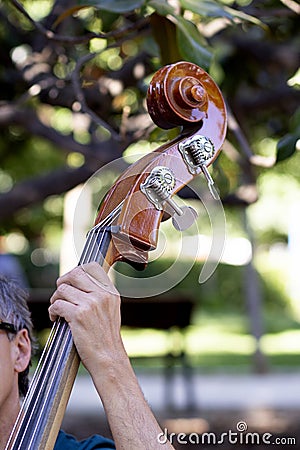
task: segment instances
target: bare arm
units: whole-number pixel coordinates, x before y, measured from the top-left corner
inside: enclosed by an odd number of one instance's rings
[[[51,320],[61,315],[69,323],[77,350],[83,363],[91,375],[98,393],[102,400],[117,449],[133,449],[148,450],[173,449],[169,441],[162,443],[158,440],[158,436],[162,432],[143,395],[123,345],[120,333],[120,296],[103,269],[97,263],[91,263],[82,267],[78,267],[58,279],[57,288],[51,299],[52,304],[49,309]]]

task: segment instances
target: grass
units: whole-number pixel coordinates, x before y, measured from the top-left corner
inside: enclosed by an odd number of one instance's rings
[[[182,333],[175,329],[164,331],[152,329],[142,329],[122,328],[122,335],[126,349],[135,366],[150,368],[164,367],[166,362],[165,358],[170,352],[179,355],[182,349],[185,349],[189,362],[193,367],[197,367],[204,372],[215,372],[219,371],[232,372],[253,372],[253,356],[256,346],[255,340],[249,332],[249,323],[245,315],[233,313],[203,313],[196,315],[194,324],[190,326]],[[269,369],[273,371],[297,370],[300,366],[300,330],[299,323],[291,319],[286,315],[275,312],[269,313],[264,321],[266,332],[261,339],[260,347],[265,356]],[[40,345],[43,348],[49,330],[39,334]]]

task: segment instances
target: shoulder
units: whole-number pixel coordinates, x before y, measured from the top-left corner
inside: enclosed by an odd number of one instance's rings
[[[60,431],[57,438],[54,450],[95,450],[100,449],[104,450],[115,449],[114,443],[109,439],[103,437],[99,435],[94,435],[87,439],[79,441],[71,435],[67,434],[62,431]]]

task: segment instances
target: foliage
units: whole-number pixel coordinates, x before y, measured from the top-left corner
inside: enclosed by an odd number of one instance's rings
[[[268,171],[272,171],[276,162],[284,172],[285,162],[295,153],[299,139],[299,29],[299,8],[297,2],[225,0],[88,0],[84,1],[58,0],[23,1],[11,0],[0,4],[0,97],[0,159],[0,210],[2,234],[17,232],[23,234],[27,241],[42,243],[49,228],[53,234],[58,233],[62,225],[62,210],[53,206],[58,197],[86,180],[95,171],[108,162],[121,156],[129,145],[143,139],[158,141],[168,139],[170,134],[154,127],[146,113],[145,98],[150,76],[162,65],[185,59],[203,67],[216,79],[226,99],[229,115],[229,130],[222,157],[216,163],[213,174],[219,186],[223,201],[228,207],[249,205],[258,199],[257,178]],[[276,142],[272,152],[267,152],[259,145],[267,136]],[[297,184],[300,178],[292,167]]]
[[[190,269],[184,279],[177,284],[174,288],[163,295],[169,297],[188,298],[193,301],[200,314],[207,314],[213,317],[220,312],[230,314],[242,314],[247,312],[247,306],[245,298],[245,285],[244,285],[246,274],[245,267],[241,266],[234,266],[226,264],[220,264],[214,274],[204,285],[200,285],[198,281],[199,276],[203,263],[197,262],[191,267],[190,262],[183,262]],[[286,306],[286,294],[283,285],[279,286],[278,278],[271,279],[267,275],[267,268],[263,273],[263,277],[259,276],[259,282],[264,300],[265,310],[268,315],[272,313],[275,314],[287,315],[291,314],[287,306],[285,314],[283,310]],[[157,260],[149,264],[147,268],[142,272],[135,270],[130,266],[117,263],[116,286],[119,282],[118,273],[124,274],[130,277],[151,277],[163,273],[167,273],[167,269],[172,265],[173,260],[165,258],[162,260]]]

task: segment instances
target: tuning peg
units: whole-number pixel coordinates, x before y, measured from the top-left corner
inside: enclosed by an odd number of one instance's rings
[[[174,200],[170,198],[166,201],[165,210],[168,213],[172,216],[172,223],[175,229],[179,231],[183,231],[187,229],[194,223],[198,216],[197,212],[193,207],[187,206],[179,207]]]
[[[172,217],[172,223],[176,230],[183,231],[190,227],[194,222],[198,215],[196,211],[191,207],[186,206],[180,207],[171,196],[176,183],[174,175],[169,168],[162,166],[158,166],[152,170],[152,171],[145,181],[145,182],[140,185],[141,190],[154,205],[159,210],[163,210]]]
[[[214,181],[211,176],[206,166],[202,164],[201,169],[205,177],[207,182],[208,188],[212,196],[215,200],[220,200],[219,192],[218,191],[215,185]]]
[[[179,144],[178,148],[187,166],[189,171],[193,174],[199,173],[200,169],[204,175],[206,179],[209,190],[211,194],[215,200],[220,200],[219,194],[214,184],[214,182],[206,166],[212,161],[215,153],[214,143],[208,137],[201,135],[194,135],[194,136]]]

